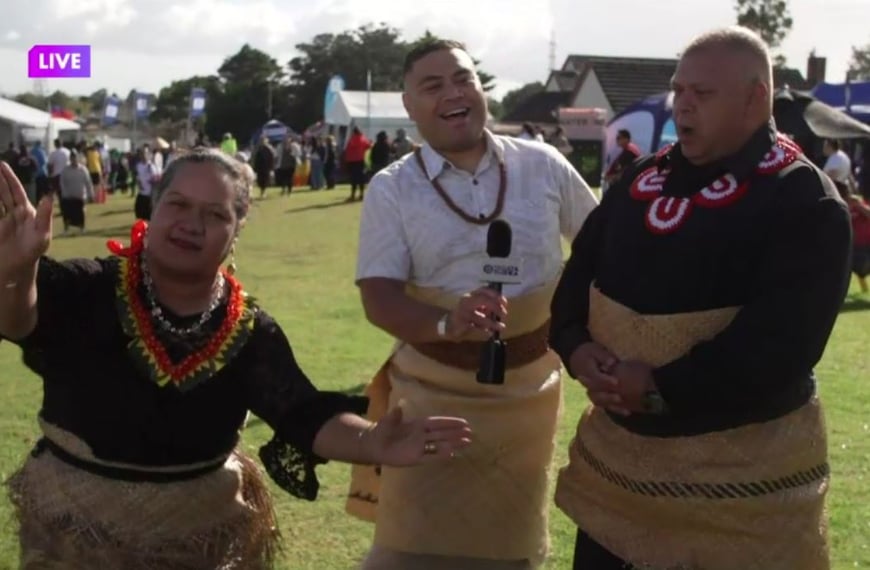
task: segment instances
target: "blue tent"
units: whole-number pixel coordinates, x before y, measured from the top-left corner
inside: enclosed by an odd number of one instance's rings
[[[815,98],[839,110],[843,111],[862,122],[870,124],[870,81],[852,82],[846,84],[821,83],[814,88],[811,93]]]
[[[251,148],[256,147],[261,137],[266,136],[271,144],[280,144],[287,135],[297,135],[292,129],[278,120],[272,119],[265,124],[253,134],[250,143]]]
[[[870,138],[870,128],[866,125],[829,105],[818,100],[808,93],[790,90],[786,88],[774,93],[774,117],[778,127],[781,131],[792,136],[811,158],[819,160],[822,138],[844,139]],[[616,136],[619,130],[626,129],[631,133],[631,139],[645,155],[677,140],[675,125],[672,116],[673,93],[669,92],[650,96],[628,107],[613,118],[606,127],[603,164],[606,170],[619,155],[621,151],[616,144]],[[853,89],[853,101],[857,97]]]
[[[675,125],[672,116],[672,110],[673,92],[666,92],[649,96],[631,105],[616,115],[609,122],[606,128],[603,163],[605,172],[622,151],[616,144],[616,136],[619,130],[625,129],[631,133],[632,142],[637,145],[643,154],[656,151],[665,145],[676,142],[677,138]]]

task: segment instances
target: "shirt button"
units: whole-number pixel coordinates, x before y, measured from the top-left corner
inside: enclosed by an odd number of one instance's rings
[[[473,179],[473,183],[475,186],[479,184],[478,180],[477,179]]]

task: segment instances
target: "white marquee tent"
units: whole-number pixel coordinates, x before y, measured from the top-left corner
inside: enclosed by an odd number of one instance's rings
[[[338,127],[346,127],[357,126],[372,141],[379,131],[386,131],[391,140],[395,137],[397,129],[402,128],[410,138],[416,141],[420,140],[415,124],[408,116],[402,102],[402,92],[395,92],[339,91],[335,101],[326,111],[324,123]]]
[[[0,97],[0,148],[5,149],[10,142],[18,143],[21,137],[29,141],[39,140],[45,142],[58,137],[61,132],[68,131],[77,131],[81,128],[79,124],[67,119],[51,117],[50,113],[17,102],[12,100]]]

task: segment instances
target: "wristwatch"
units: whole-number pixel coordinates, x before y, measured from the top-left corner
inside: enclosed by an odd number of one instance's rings
[[[445,338],[447,334],[447,324],[449,316],[449,313],[445,313],[439,320],[437,324],[437,333],[440,338]]]
[[[654,414],[658,415],[666,413],[668,409],[667,405],[660,393],[656,390],[649,390],[644,394],[643,401],[644,411],[649,414]]]

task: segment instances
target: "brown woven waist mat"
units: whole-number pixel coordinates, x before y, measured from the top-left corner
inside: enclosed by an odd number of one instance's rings
[[[480,364],[480,354],[487,341],[467,341],[458,343],[446,341],[411,344],[413,348],[422,354],[442,364],[465,370],[477,370]],[[507,339],[503,339],[506,345],[506,369],[512,369],[521,367],[537,360],[549,351],[548,336],[550,321],[548,320],[539,327],[529,332]]]

